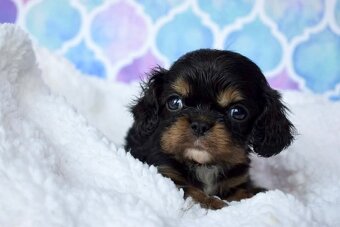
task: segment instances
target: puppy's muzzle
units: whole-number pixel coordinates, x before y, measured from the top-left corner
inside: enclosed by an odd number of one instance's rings
[[[197,136],[198,137],[204,136],[209,130],[212,126],[212,124],[205,121],[199,120],[195,120],[191,122],[190,126],[192,130],[193,135]]]
[[[216,117],[210,110],[210,108],[206,106],[198,106],[200,107],[190,109],[186,114],[189,124],[190,129],[191,127],[191,131],[194,136],[199,137],[205,136],[214,125]]]

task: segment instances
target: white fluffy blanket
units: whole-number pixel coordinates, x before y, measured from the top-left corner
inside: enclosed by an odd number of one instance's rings
[[[253,161],[252,175],[256,182],[272,190],[265,193],[261,193],[250,199],[230,203],[228,207],[215,211],[201,209],[189,199],[185,201],[182,196],[183,192],[178,190],[172,182],[158,174],[154,167],[149,167],[136,160],[119,147],[123,142],[124,135],[131,122],[131,118],[127,110],[127,106],[133,96],[138,94],[138,86],[116,84],[82,76],[66,61],[37,48],[34,50],[28,36],[19,29],[11,25],[0,25],[0,227],[21,226],[145,226],[149,227],[172,226],[216,226],[340,226],[340,104],[327,101],[322,97],[298,93],[287,93],[284,97],[292,112],[291,117],[299,132],[295,142],[290,148],[277,156],[267,159],[252,157]]]

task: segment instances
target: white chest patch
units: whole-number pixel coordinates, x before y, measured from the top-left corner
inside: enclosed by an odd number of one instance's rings
[[[211,195],[215,194],[217,189],[217,178],[219,174],[222,170],[221,171],[221,167],[217,166],[207,166],[201,165],[203,166],[197,166],[195,170],[196,176],[204,185],[204,187],[203,189],[206,194]]]

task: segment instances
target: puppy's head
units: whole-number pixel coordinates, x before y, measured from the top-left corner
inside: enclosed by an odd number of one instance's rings
[[[133,130],[144,140],[151,140],[151,144],[160,145],[162,152],[169,154],[179,161],[209,164],[222,162],[233,163],[243,163],[247,157],[246,152],[250,149],[262,156],[268,157],[278,153],[289,145],[293,138],[293,124],[285,117],[286,108],[282,103],[278,92],[270,88],[260,69],[252,62],[242,55],[229,51],[207,50],[198,50],[187,54],[176,61],[169,70],[159,68],[153,71],[143,90],[143,95],[132,108],[135,121]]]

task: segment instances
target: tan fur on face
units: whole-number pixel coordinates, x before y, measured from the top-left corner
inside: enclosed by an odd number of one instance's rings
[[[212,127],[211,132],[207,134],[206,139],[207,146],[209,146],[209,150],[213,151],[215,159],[224,161],[231,164],[245,163],[247,161],[247,157],[244,150],[236,145],[232,142],[230,133],[226,131],[225,127],[222,123],[217,123]]]
[[[181,117],[163,132],[161,139],[161,146],[165,153],[173,154],[178,160],[192,160],[202,164],[210,163],[214,161],[221,162],[225,162],[231,164],[243,163],[247,161],[247,158],[244,150],[237,146],[232,142],[230,133],[226,131],[226,129],[224,125],[220,123],[216,123],[208,132],[206,136],[197,138],[192,133],[189,121],[186,117]]]
[[[190,87],[189,83],[182,78],[180,78],[176,80],[171,86],[177,93],[183,96],[188,96],[188,95],[190,91]]]
[[[227,106],[231,103],[243,100],[244,99],[241,93],[238,89],[233,87],[229,87],[218,95],[217,100],[218,104],[222,107],[226,107]]]
[[[192,135],[188,133],[188,130],[190,126],[189,122],[183,117],[179,117],[175,123],[163,132],[161,139],[161,146],[163,150],[167,153],[171,154],[175,154],[179,152],[181,152],[181,147],[184,146],[188,139],[190,140],[192,136]],[[183,149],[182,152],[184,151]]]

